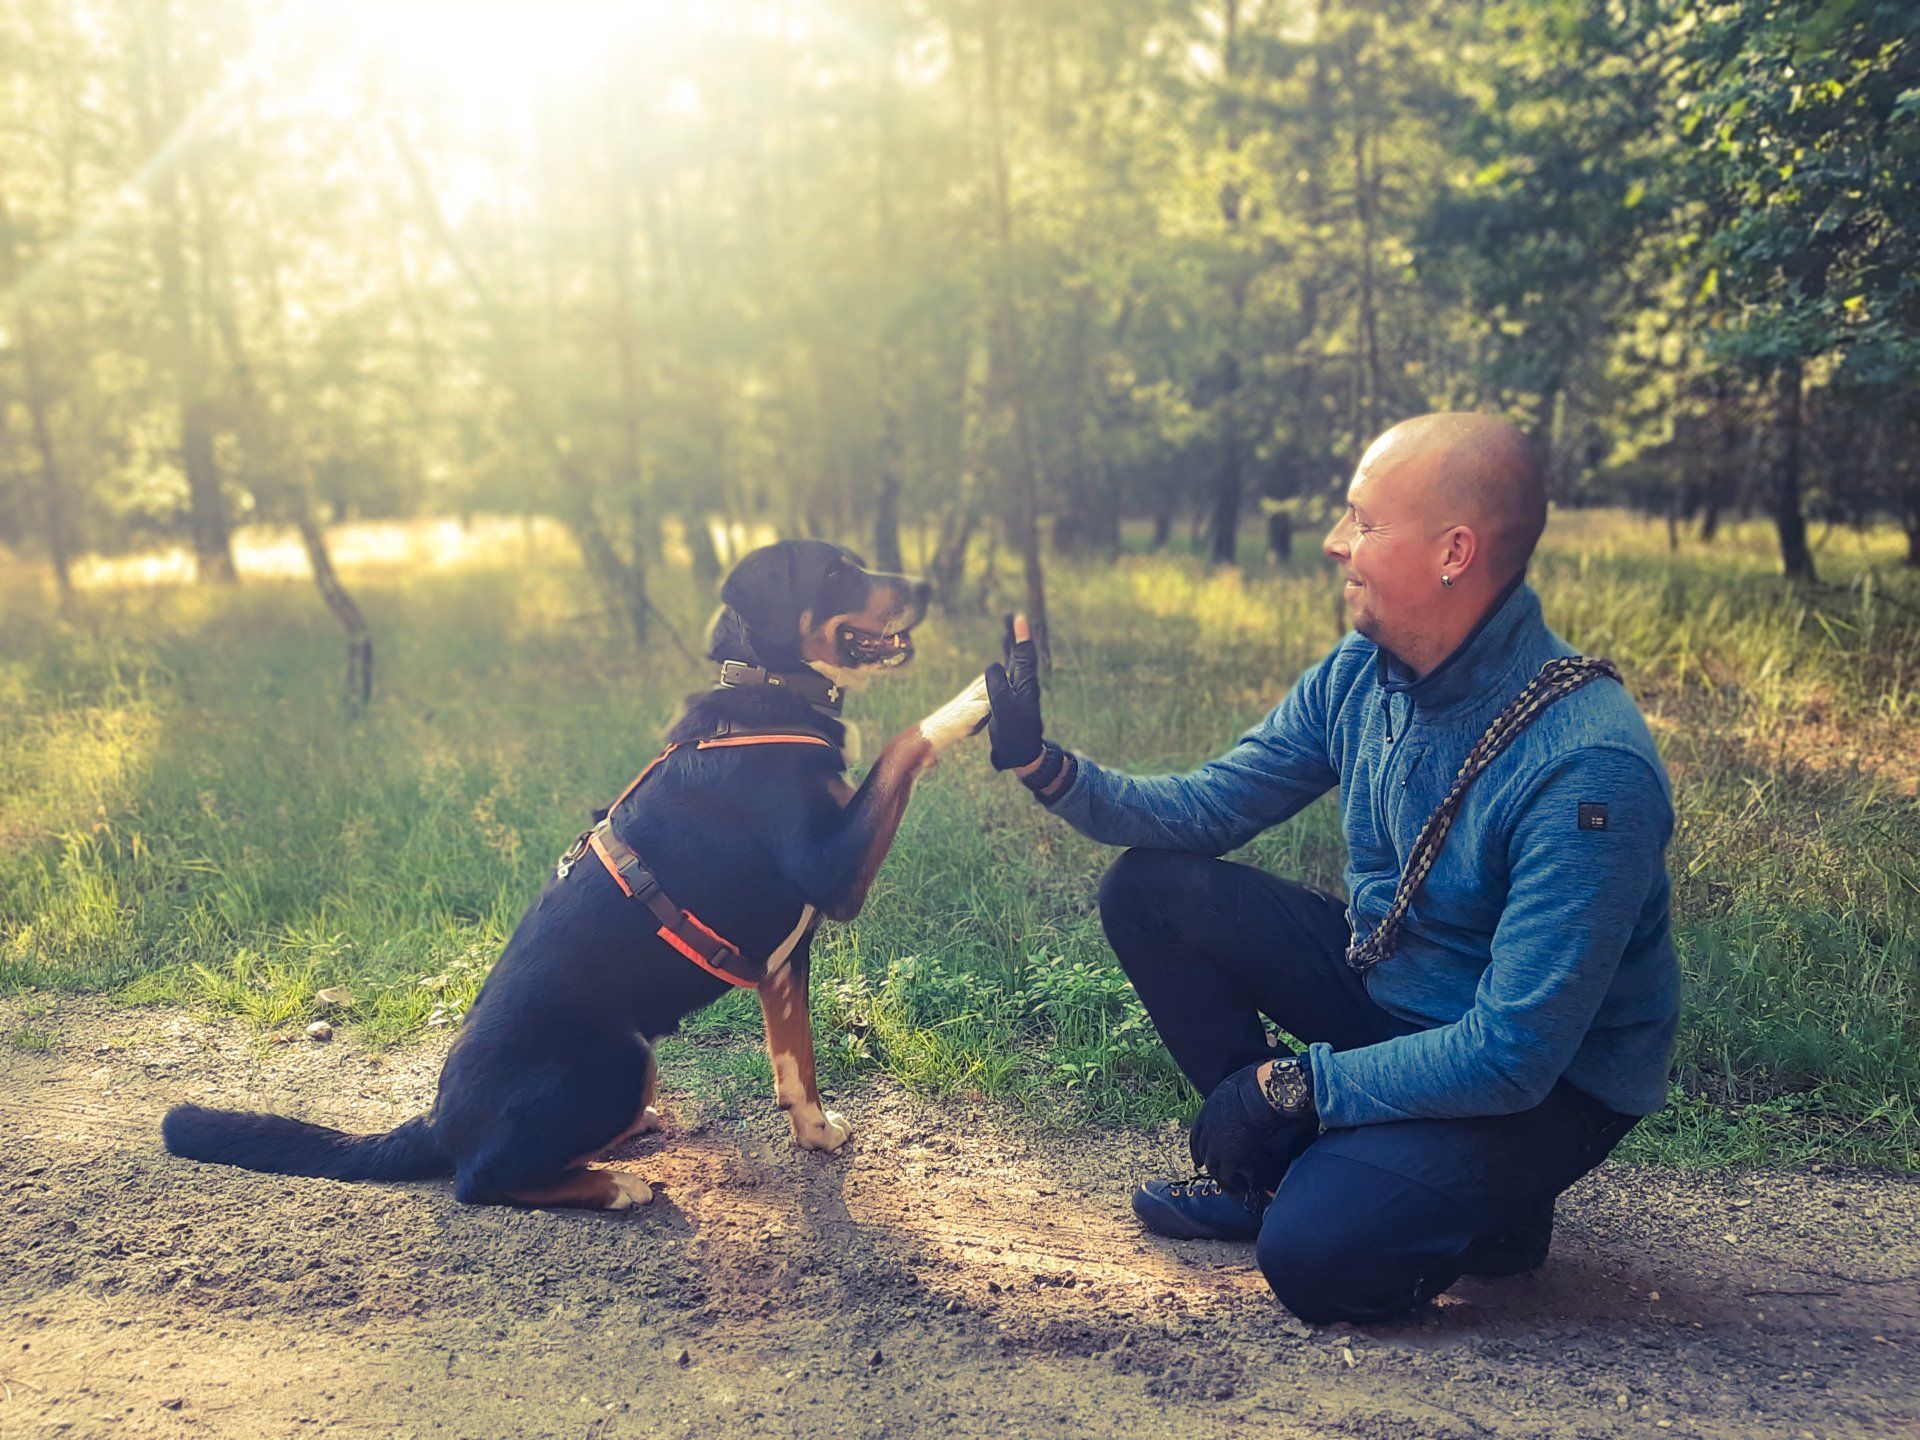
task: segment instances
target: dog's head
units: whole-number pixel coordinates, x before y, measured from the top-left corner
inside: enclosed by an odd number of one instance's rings
[[[738,660],[776,670],[809,667],[841,684],[902,666],[914,655],[910,631],[925,615],[930,594],[929,583],[904,576],[870,572],[859,557],[839,546],[816,540],[787,540],[757,550],[745,556],[724,581],[721,592],[722,608],[714,623],[708,655],[715,660]]]

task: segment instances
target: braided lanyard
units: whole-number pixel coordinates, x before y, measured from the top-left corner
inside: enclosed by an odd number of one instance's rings
[[[1501,754],[1527,725],[1550,705],[1602,675],[1620,682],[1620,672],[1609,659],[1573,656],[1548,660],[1524,689],[1500,712],[1470,751],[1448,792],[1423,825],[1415,841],[1391,903],[1380,924],[1366,940],[1353,944],[1346,953],[1346,961],[1355,972],[1364,972],[1390,957],[1411,903],[1432,869],[1471,783]]]

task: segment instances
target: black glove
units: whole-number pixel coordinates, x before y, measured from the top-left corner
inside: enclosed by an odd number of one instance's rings
[[[1300,1149],[1318,1133],[1318,1121],[1309,1096],[1299,1113],[1277,1110],[1266,1097],[1258,1077],[1261,1061],[1226,1076],[1207,1098],[1189,1136],[1193,1164],[1214,1178],[1229,1193],[1241,1195],[1257,1184],[1263,1187],[1276,1181]]]
[[[1028,765],[1042,755],[1042,726],[1038,654],[1031,636],[1015,642],[1013,617],[1008,616],[1003,641],[1005,664],[994,662],[984,672],[991,707],[989,725],[991,743],[990,760],[996,770],[1008,770]]]

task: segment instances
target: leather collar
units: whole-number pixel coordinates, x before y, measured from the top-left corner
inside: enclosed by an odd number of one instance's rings
[[[792,693],[805,700],[815,708],[835,717],[840,715],[844,701],[844,689],[816,671],[777,672],[736,660],[722,661],[714,689],[762,686]]]

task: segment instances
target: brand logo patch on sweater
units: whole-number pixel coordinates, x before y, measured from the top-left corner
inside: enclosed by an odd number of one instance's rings
[[[1577,828],[1584,831],[1604,831],[1608,829],[1608,807],[1606,803],[1588,802],[1579,802],[1577,809]]]

